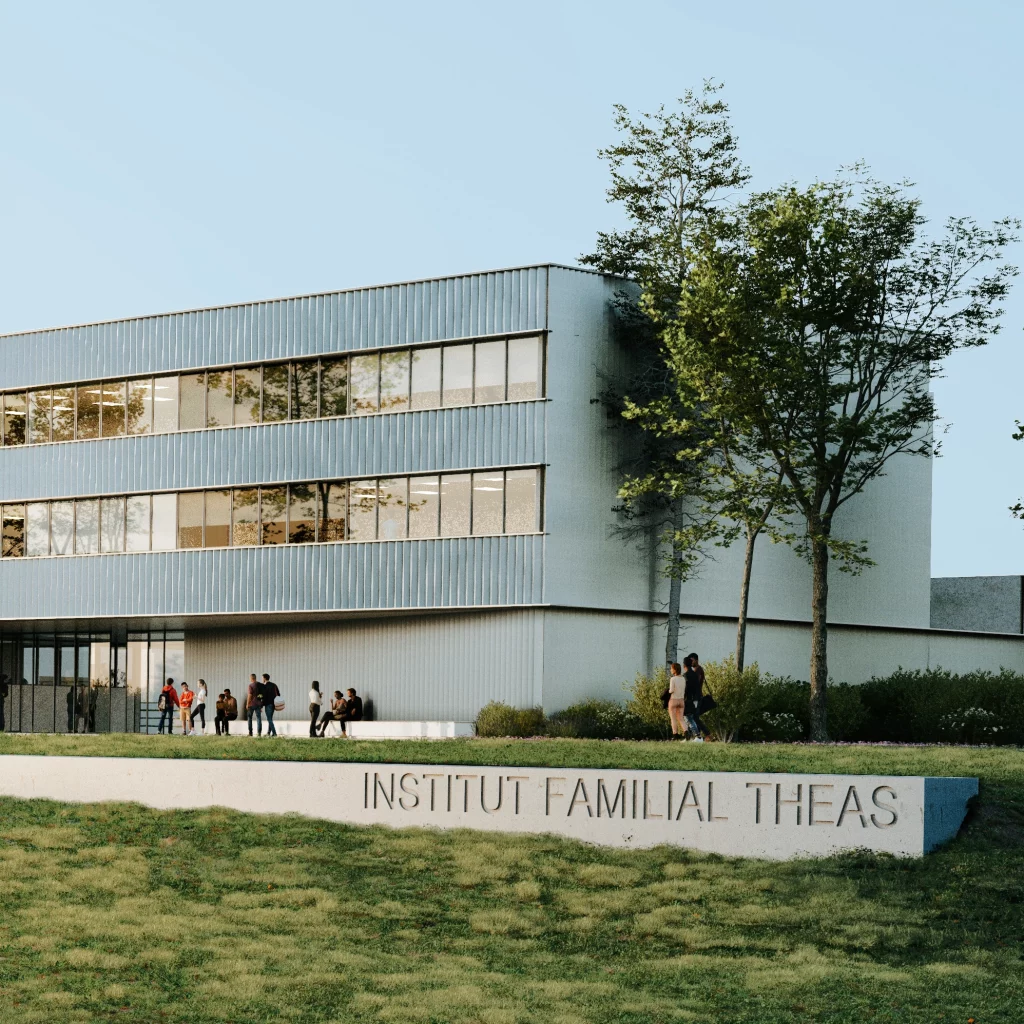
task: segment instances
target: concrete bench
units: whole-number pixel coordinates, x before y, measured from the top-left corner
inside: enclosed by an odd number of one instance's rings
[[[358,721],[346,723],[346,731],[351,738],[366,739],[438,739],[471,737],[475,735],[474,724],[449,721]],[[309,720],[286,720],[274,718],[278,736],[309,737]],[[327,736],[340,736],[340,723],[332,722],[328,725]],[[240,729],[232,729],[233,732],[247,733],[247,726],[243,721]],[[267,730],[264,721],[264,736]]]

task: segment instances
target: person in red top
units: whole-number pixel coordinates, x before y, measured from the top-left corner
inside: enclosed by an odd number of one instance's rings
[[[180,706],[179,698],[174,686],[173,678],[167,678],[166,682],[160,693],[157,703],[157,707],[161,714],[158,731],[162,735],[166,723],[168,736],[173,734],[173,719],[174,709]]]
[[[194,732],[190,725],[190,713],[193,702],[195,698],[195,692],[191,690],[186,680],[183,684],[183,688],[179,698],[179,703],[183,734],[187,736]]]

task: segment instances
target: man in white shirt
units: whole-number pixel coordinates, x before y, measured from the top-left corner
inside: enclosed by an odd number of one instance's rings
[[[310,728],[309,733],[310,737],[318,737],[317,724],[319,718],[322,701],[322,695],[320,691],[319,682],[314,680],[311,685],[309,696]]]

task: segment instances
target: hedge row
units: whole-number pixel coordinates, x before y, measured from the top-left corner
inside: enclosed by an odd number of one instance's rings
[[[1024,745],[1024,677],[1005,670],[997,674],[982,671],[960,675],[937,669],[925,671],[902,671],[858,685],[831,684],[828,701],[829,733],[834,740],[917,743],[952,743]],[[541,708],[517,709],[493,702],[481,710],[476,723],[479,736],[547,736],[589,738],[657,739],[669,736],[668,717],[658,698],[666,683],[663,671],[648,677],[640,675],[628,688],[630,696],[625,703],[597,699],[584,701],[546,717]],[[807,738],[809,727],[809,683],[759,674],[756,664],[739,673],[728,660],[706,666],[709,684],[721,706],[704,718],[719,739],[747,741],[797,741]]]

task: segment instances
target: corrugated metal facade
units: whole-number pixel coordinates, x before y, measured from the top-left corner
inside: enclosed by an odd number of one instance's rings
[[[529,535],[410,541],[296,545],[152,553],[0,560],[0,619],[203,616],[238,613],[347,611],[381,609],[420,609],[535,604],[543,602],[543,536]]]
[[[249,362],[500,333],[544,329],[546,316],[548,267],[542,266],[184,312],[0,337],[1,387],[6,388],[39,386],[111,376],[128,375]]]
[[[544,465],[546,402],[529,402],[208,430],[0,449],[0,501],[295,481],[523,465]]]
[[[433,719],[472,721],[482,704],[499,699],[522,707],[541,703],[543,612],[526,610],[499,613],[467,613],[411,619],[365,620],[346,623],[259,630],[228,630],[190,635],[186,643],[186,677],[204,677],[214,694],[228,686],[237,694],[243,692],[250,673],[269,672],[280,687],[287,707],[279,718],[305,718],[310,680],[317,679],[326,693],[351,686],[372,700],[377,719]]]

